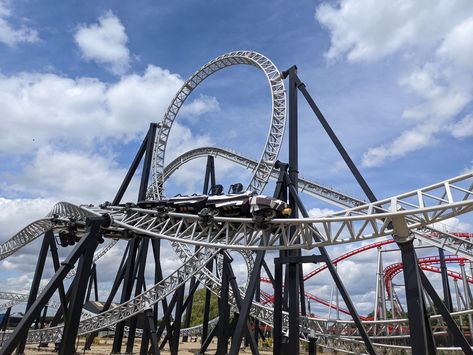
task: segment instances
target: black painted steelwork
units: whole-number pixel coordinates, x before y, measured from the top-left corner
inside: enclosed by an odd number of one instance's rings
[[[143,238],[141,243],[139,253],[138,251],[137,267],[135,266],[136,270],[135,274],[136,274],[135,298],[143,291],[144,287],[144,276],[145,270],[148,251],[149,239],[147,238]],[[133,352],[138,315],[137,315],[129,319],[129,324],[126,351],[128,354]]]
[[[411,339],[414,353],[431,353],[435,352],[435,347],[428,320],[428,316],[425,312],[425,306],[419,276],[419,268],[416,255],[414,248],[398,242],[398,246],[400,247],[403,260],[404,273],[406,281],[406,296],[408,305],[409,321],[411,332]],[[347,165],[358,183],[370,201],[374,202],[378,200],[347,152],[324,116],[309,93],[305,85],[297,76],[297,71],[290,69],[283,73],[285,76],[294,77],[292,80],[297,88],[301,92],[331,140]],[[449,294],[448,279],[444,286],[444,293],[448,296]],[[328,266],[329,270],[333,276],[336,272],[335,268]],[[451,295],[449,302],[451,306]],[[456,323],[452,322],[451,327]]]
[[[463,352],[466,354],[473,355],[473,352],[462,331],[458,327],[451,315],[448,309],[436,292],[434,288],[421,269],[419,269],[420,278],[423,286],[426,292],[431,298],[436,308],[442,316],[447,326],[449,333],[453,339],[455,346],[461,347]]]
[[[125,269],[125,264],[127,260],[128,252],[130,244],[127,244],[115,278],[115,279],[108,297],[101,310],[101,312],[105,312],[109,309],[116,294],[124,277]],[[98,332],[93,332],[88,336],[84,346],[84,350],[90,350],[91,344],[92,346],[93,341],[98,334]]]
[[[10,316],[11,310],[12,307],[8,307],[6,311],[2,320],[0,323],[0,330],[3,332],[5,332],[7,328]],[[2,338],[2,344],[3,342],[3,336]]]
[[[58,254],[58,250],[55,238],[49,238],[50,244],[50,248],[52,263],[53,261],[54,272],[58,271],[60,267],[60,263]],[[66,295],[63,283],[60,283],[58,288],[59,298],[60,296],[61,309],[63,313],[63,314],[67,314],[67,308],[68,298]]]
[[[177,297],[175,311],[174,320],[172,328],[172,334],[169,341],[170,345],[170,351],[172,355],[178,355],[181,324],[183,304],[184,298],[185,287],[184,285],[179,288],[177,292]]]
[[[318,255],[302,255],[301,250],[281,251],[279,257],[275,259],[274,277],[264,259],[265,251],[255,252],[254,268],[250,276],[245,295],[242,299],[231,265],[232,259],[226,251],[220,252],[223,258],[222,283],[219,298],[219,320],[217,326],[208,334],[211,291],[206,290],[201,352],[205,352],[213,337],[217,336],[217,354],[227,354],[228,342],[232,336],[230,354],[237,354],[244,336],[254,354],[258,354],[259,320],[248,317],[253,300],[259,301],[261,267],[265,270],[274,287],[273,354],[296,354],[300,352],[299,338],[300,332],[299,317],[306,314],[302,262],[325,263],[351,315],[368,352],[375,355],[373,346],[350,298],[325,248],[321,247]],[[51,324],[56,324],[64,314],[65,326],[62,341],[59,347],[60,354],[72,354],[84,298],[88,300],[94,286],[96,301],[98,297],[96,267],[92,263],[93,254],[98,242],[101,218],[88,218],[87,234],[82,237],[64,264],[60,266],[53,231],[47,232],[43,241],[27,306],[27,313],[0,353],[10,355],[16,348],[19,354],[23,352],[28,329],[34,321],[38,322],[41,310],[45,310],[45,304],[54,291],[58,289],[62,305]],[[406,242],[397,240],[403,259],[412,349],[414,353],[432,354],[436,351],[426,310],[423,292],[425,290],[444,319],[454,344],[461,347],[465,353],[472,354],[467,341],[449,313],[452,309],[452,305],[443,250],[439,249],[445,299],[443,303],[419,267],[413,243],[411,239]],[[376,197],[297,75],[297,69],[294,65],[282,74],[289,79],[289,164],[277,162],[274,167],[281,169],[273,196],[288,202],[292,210],[291,218],[308,217],[308,213],[298,195],[298,90],[301,92],[357,181],[371,202],[377,201]],[[168,341],[172,355],[179,352],[181,320],[184,313],[184,327],[190,326],[193,296],[200,283],[192,276],[189,287],[189,294],[184,302],[185,283],[174,292],[169,305],[165,297],[161,301],[164,315],[157,330],[158,303],[141,314],[145,318],[140,354],[158,354]],[[109,296],[101,311],[108,310],[118,290],[122,284],[121,303],[129,300],[134,288],[136,296],[146,289],[144,278],[149,239],[131,233],[126,236],[131,238],[125,251]],[[157,125],[152,123],[113,201],[114,206],[119,204],[141,161],[143,165],[138,196],[138,201],[145,200],[148,184]],[[55,274],[45,290],[36,298],[48,247],[51,251]],[[214,157],[208,155],[203,190],[203,194],[214,193],[216,184]],[[163,279],[160,261],[160,240],[152,238],[152,247],[155,263],[155,284]],[[112,352],[119,353],[122,345],[125,321],[117,324]],[[74,280],[66,295],[62,280],[79,258],[79,266]],[[129,332],[126,351],[132,353],[138,316],[129,319]],[[282,332],[282,310],[289,312],[288,332]],[[229,304],[230,287],[238,310],[232,317]],[[316,339],[309,336],[309,353],[316,353]],[[210,259],[205,268],[211,271],[214,261]],[[89,348],[95,333],[88,338],[85,348]],[[159,347],[159,342],[165,328],[167,333]],[[321,241],[316,231],[311,238]]]
[[[63,333],[59,353],[61,355],[71,355],[75,350],[75,342],[77,335],[80,318],[85,296],[87,284],[92,266],[94,253],[98,244],[98,237],[100,237],[100,226],[106,219],[102,217],[97,217],[93,224],[89,218],[88,221],[88,233],[94,236],[94,238],[85,237],[87,242],[83,254],[79,260],[79,262],[69,305],[69,310],[65,320]]]
[[[228,346],[229,333],[228,331],[229,327],[230,315],[230,307],[228,303],[229,299],[229,287],[230,279],[228,269],[225,265],[226,263],[230,262],[227,253],[223,253],[223,267],[221,279],[222,284],[220,292],[220,296],[218,304],[219,310],[219,318],[217,334],[217,348],[216,355],[223,355],[227,354]]]
[[[120,300],[120,303],[123,303],[129,300],[131,296],[133,283],[134,268],[135,264],[137,251],[139,246],[140,240],[139,238],[134,238],[129,241],[129,248],[127,262],[126,264],[122,292]],[[125,321],[122,321],[116,325],[115,332],[114,341],[112,347],[112,353],[120,353],[124,334]]]
[[[154,260],[155,262],[155,280],[154,278],[155,285],[163,280],[163,274],[161,265],[160,260],[160,239],[151,239]],[[153,311],[154,323],[157,324],[158,314],[158,302],[154,306]],[[167,312],[168,306],[167,299],[164,297],[161,302],[163,310],[163,312]],[[170,332],[171,330],[168,324],[166,322],[167,331]],[[152,341],[152,338],[149,340]]]
[[[339,276],[334,266],[328,253],[324,247],[319,247],[318,249],[321,255],[317,258],[325,263],[345,303],[364,342],[368,352],[371,354],[376,354],[371,341],[365,330],[352,301]],[[282,335],[278,335],[282,330],[282,325],[279,313],[282,311],[282,303],[276,304],[277,298],[276,294],[282,294],[282,291],[276,290],[277,288],[282,287],[281,282],[278,277],[282,278],[282,275],[275,275],[275,299],[274,324],[275,331],[274,340],[273,353],[277,354],[274,349],[276,348],[278,353],[287,354],[293,354],[293,351],[296,346],[290,343],[290,348],[282,345]],[[305,218],[309,217],[307,210],[300,199],[294,186],[288,174],[284,174],[284,178],[285,184],[288,188],[290,196],[292,196],[302,216]],[[298,303],[289,303],[289,315],[298,304]],[[292,275],[297,275],[297,266],[292,266]],[[315,234],[313,236],[315,241],[320,241],[320,237]],[[294,260],[302,259],[305,257],[296,255]],[[299,323],[299,313],[297,313],[297,326]],[[293,288],[297,288],[297,284],[293,283]],[[276,262],[277,272],[280,272]],[[298,294],[292,291],[293,296]],[[280,331],[276,332],[276,329],[281,329]],[[293,263],[297,265],[298,261]]]
[[[206,287],[205,299],[204,308],[203,321],[202,328],[201,345],[201,349],[204,349],[204,346],[208,337],[210,336],[208,332],[208,326],[210,318],[210,310],[211,294],[210,290]],[[207,263],[206,268],[211,272],[212,272],[213,266],[213,260],[211,260]],[[206,347],[205,345],[205,350],[208,345],[208,343]]]
[[[203,188],[203,194],[207,194],[209,191],[213,189],[216,184],[215,164],[213,156],[209,155],[207,158],[205,174]],[[209,314],[210,308],[210,300],[211,294],[210,290],[206,289],[205,303],[204,310],[204,320],[205,334],[203,333],[202,340],[203,342],[206,337],[208,329]],[[186,328],[190,327],[192,312],[193,296],[193,292],[189,292],[189,296],[190,298],[188,306],[185,309],[184,323],[184,327]],[[190,281],[189,290],[192,290],[194,286],[197,282],[195,276],[193,276]],[[187,336],[183,336],[183,342],[187,342],[188,338]],[[195,250],[197,252],[197,246]]]
[[[257,252],[252,272],[251,273],[247,287],[244,299],[239,307],[239,311],[238,320],[236,324],[235,331],[232,336],[231,348],[229,354],[236,355],[239,353],[240,346],[243,336],[243,334],[246,329],[251,306],[252,304],[254,295],[257,289],[259,293],[258,282],[260,278],[260,271],[265,254],[264,250]],[[259,327],[255,324],[255,331],[248,340],[257,344],[256,337]],[[235,298],[240,298],[239,290],[233,290],[234,292]]]
[[[294,73],[296,77],[294,80],[297,87],[301,92],[323,127],[342,157],[357,181],[360,186],[368,198],[372,202],[377,201],[377,199],[369,186],[361,174],[346,150],[343,146],[333,130],[324,116],[317,106],[315,102],[309,93],[304,83],[297,77],[297,73]]]
[[[45,233],[41,246],[38,259],[36,266],[35,271],[32,282],[26,308],[27,312],[31,308],[37,296],[47,256],[50,245],[50,239],[54,237],[53,231],[50,230]],[[23,354],[26,342],[26,336],[18,343],[16,354],[19,355]],[[39,311],[37,316],[39,318]]]
[[[156,318],[153,311],[148,309],[144,311],[144,313],[147,322],[147,326],[144,330],[143,336],[140,349],[140,355],[146,355],[151,354],[158,355],[160,354],[159,345],[158,347],[159,340],[157,336],[156,323]],[[148,345],[151,341],[151,346],[148,351]]]
[[[205,343],[209,335],[208,332],[208,325],[210,318],[210,312],[211,292],[206,286],[203,320],[202,329],[201,344],[201,348],[204,348]],[[215,165],[213,156],[208,156],[207,159],[206,168],[203,187],[203,194],[206,194],[209,190],[209,189],[216,185]],[[210,260],[205,267],[211,272],[213,268],[213,260]],[[190,325],[190,320],[192,304],[189,308],[188,315],[189,323],[186,323],[187,326]]]
[[[408,310],[408,316],[410,328],[410,336],[411,346],[413,353],[426,354],[432,353],[432,347],[433,339],[430,331],[430,327],[426,325],[425,303],[423,295],[422,285],[420,281],[420,270],[417,263],[417,258],[413,244],[413,240],[409,240],[403,243],[398,243],[399,248],[400,246],[403,265],[403,272],[405,284],[407,306]]]
[[[84,272],[84,276],[76,275],[74,285],[81,283],[83,295],[76,286],[72,291],[71,298],[76,299],[82,308],[83,297],[85,293],[89,269],[87,271],[87,265],[92,262],[92,258],[98,243],[98,239],[100,235],[100,227],[105,221],[105,217],[90,217],[86,219],[87,227],[86,233],[82,236],[72,251],[62,264],[58,270],[50,280],[39,296],[33,302],[24,316],[15,329],[13,333],[7,340],[0,351],[0,355],[11,355],[17,346],[26,339],[30,326],[38,316],[49,300],[77,261],[79,260],[79,267]],[[77,334],[77,327],[80,315],[80,309],[77,315],[72,314],[66,318],[66,326],[70,330],[71,334],[63,334],[63,341],[61,345],[60,354],[71,354],[75,352],[74,348],[75,334],[72,340],[72,332]],[[75,306],[71,302],[71,309]]]
[[[173,295],[164,313],[158,328],[157,331],[157,338],[159,342],[159,340],[163,333],[165,328],[167,328],[167,333],[171,333],[173,331],[172,330],[169,324],[170,322],[170,318],[175,305],[176,304],[178,292],[180,292],[180,288],[184,286],[180,286]]]
[[[87,303],[90,299],[92,288],[93,287],[94,287],[94,291],[95,301],[99,301],[98,294],[97,280],[96,269],[96,265],[97,264],[93,263],[91,271],[90,270],[90,275],[88,283],[86,296],[85,299]]]
[[[157,124],[151,122],[146,139],[146,150],[143,165],[140,185],[138,197],[138,201],[143,201],[146,197],[146,191],[148,186],[149,176],[151,168],[152,157],[153,153],[153,148],[156,132]]]
[[[317,345],[316,343],[317,339],[312,337],[309,337],[308,354],[309,355],[316,355],[317,353]]]
[[[197,282],[195,277],[192,277],[189,286],[189,293],[190,301],[188,305],[184,310],[185,311],[184,322],[184,328],[189,328],[190,326],[192,313],[193,295],[194,292],[191,291],[194,287],[198,285],[198,282]],[[189,340],[188,339],[187,335],[183,337],[183,342],[187,342]]]
[[[447,266],[445,260],[445,254],[443,248],[438,248],[440,264],[441,275],[442,279],[443,301],[447,309],[450,313],[453,312],[453,304],[450,287],[448,279],[448,273]],[[449,345],[453,344],[453,340],[451,335],[449,334],[446,340],[448,346]]]
[[[164,339],[159,347],[160,349],[164,348],[167,342],[169,342],[170,350],[172,354],[177,354],[179,350],[180,327],[183,310],[187,308],[191,303],[193,299],[193,296],[199,284],[197,281],[189,291],[189,294],[184,302],[183,301],[185,288],[183,284],[175,293],[175,297],[170,305],[169,313],[166,313],[166,317],[162,318],[161,322],[165,321],[168,325],[170,320],[172,310],[176,305],[176,309],[173,323],[171,327],[171,331],[168,331]],[[163,333],[160,331],[159,336]]]
[[[448,275],[447,266],[445,260],[445,254],[443,249],[442,248],[438,248],[439,255],[440,265],[442,280],[443,296],[443,300],[447,309],[450,311],[448,312],[453,312],[453,304],[450,287],[448,279]]]
[[[250,346],[253,355],[259,355],[258,347],[253,334],[250,324],[247,319],[247,317],[241,317],[235,312],[232,321],[230,325],[228,335],[234,337],[236,332],[238,329],[238,321],[242,318],[242,328],[240,328],[244,330],[246,336],[246,340]],[[227,251],[222,253],[225,254],[224,259],[224,263],[223,267],[227,269],[228,277],[230,285],[232,290],[236,305],[240,314],[243,310],[243,301],[240,294],[240,290],[236,282],[236,278],[232,269],[231,264],[232,260]],[[236,341],[233,343],[237,344],[238,349],[241,342],[241,335],[240,337],[240,341]],[[239,352],[237,350],[236,354]]]
[[[146,149],[147,145],[149,132],[148,132],[139,149],[120,187],[112,203],[115,206],[119,204],[135,173],[141,161]]]
[[[274,288],[274,304],[273,327],[273,354],[278,355],[283,354],[282,349],[282,342],[283,338],[282,329],[282,312],[283,294],[282,279],[283,269],[281,263],[275,263],[274,280],[273,284]]]
[[[121,297],[121,303],[128,301],[131,297],[134,285],[135,287],[135,296],[139,295],[145,286],[144,278],[146,263],[146,256],[148,252],[149,243],[149,239],[138,236],[134,236],[128,243],[128,254],[125,267],[122,266],[119,271],[120,277],[116,279],[110,295],[115,294],[122,279],[123,285]],[[146,195],[151,167],[154,140],[156,132],[157,124],[151,122],[148,132],[127,173],[113,202],[115,204],[119,204],[142,159],[143,161],[141,179],[137,201],[141,201],[146,199]],[[112,348],[112,352],[120,353],[124,334],[125,320],[117,324]],[[135,338],[137,319],[138,316],[134,316],[129,321],[130,326],[129,328],[126,349],[127,353],[132,352]],[[161,270],[159,258],[159,253],[154,252],[155,263],[160,265],[155,266],[155,271],[158,275]],[[154,324],[157,322],[157,305],[153,313]],[[151,329],[147,326],[145,331],[149,339]],[[158,244],[153,241],[153,251]],[[157,347],[152,346],[152,351]]]

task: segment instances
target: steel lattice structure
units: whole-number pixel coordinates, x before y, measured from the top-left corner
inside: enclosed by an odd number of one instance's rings
[[[151,127],[113,203],[77,206],[66,202],[57,203],[46,217],[28,225],[0,246],[0,260],[7,258],[29,243],[44,235],[42,250],[51,251],[56,273],[44,289],[38,289],[40,276],[34,276],[31,295],[1,291],[0,298],[9,301],[0,305],[0,309],[10,308],[21,302],[27,302],[27,313],[15,332],[4,333],[1,354],[10,354],[16,347],[21,353],[25,343],[61,342],[60,354],[67,354],[78,335],[88,335],[91,340],[98,330],[106,329],[115,332],[113,352],[120,353],[124,334],[128,335],[127,352],[136,335],[142,337],[142,353],[156,352],[160,337],[164,336],[173,353],[177,352],[180,337],[202,335],[202,352],[215,335],[218,339],[217,353],[226,353],[230,335],[226,332],[231,312],[235,314],[230,353],[237,354],[245,326],[253,353],[257,353],[258,328],[273,329],[274,353],[299,351],[298,339],[330,349],[351,353],[393,352],[409,349],[416,353],[421,349],[458,349],[472,353],[460,324],[466,316],[473,328],[473,301],[469,293],[465,291],[464,310],[453,312],[452,300],[442,303],[421,269],[441,273],[468,284],[471,280],[463,268],[461,274],[447,269],[444,264],[452,260],[473,261],[473,244],[469,238],[437,229],[431,225],[473,211],[473,172],[386,199],[377,201],[301,82],[294,67],[282,74],[268,58],[253,51],[237,51],[220,56],[203,66],[186,81],[173,100],[161,122]],[[256,161],[222,148],[204,147],[188,151],[165,166],[166,145],[174,121],[185,100],[202,81],[218,70],[238,64],[252,65],[263,71],[270,85],[272,101],[272,113],[269,131],[260,161]],[[144,160],[139,199],[158,201],[164,199],[164,182],[182,165],[196,158],[209,157],[203,191],[208,191],[208,179],[212,182],[213,157],[220,157],[253,171],[247,190],[261,193],[270,178],[277,181],[276,196],[288,196],[292,209],[302,213],[288,218],[270,218],[262,224],[254,218],[206,216],[120,203],[121,197],[143,156]],[[294,113],[294,92],[300,89],[370,199],[366,202],[294,175],[290,168],[298,165],[291,156],[288,166],[276,161],[282,144],[286,120],[285,77],[289,77],[289,128],[297,117]],[[371,249],[383,247],[389,243],[399,246],[404,261],[383,270],[380,251],[378,255],[378,274],[374,318],[359,316],[334,267],[340,261]],[[89,296],[93,281],[91,265],[100,265],[99,259],[112,249],[120,238],[128,243],[108,300],[98,314],[83,313],[75,317],[73,311],[82,309],[85,292],[84,287],[89,282]],[[199,284],[219,298],[219,317],[210,321],[206,312],[202,326],[180,328],[183,311],[189,319],[193,295]],[[343,308],[304,290],[292,281],[298,279],[302,282],[328,269],[347,307]],[[426,316],[421,293],[407,295],[408,317],[401,313],[402,306],[392,286],[392,278],[404,269],[405,285],[427,293],[441,314],[430,315],[428,330],[423,320]],[[324,217],[309,217],[297,195],[298,191],[341,208],[340,211]],[[331,319],[306,314],[305,297],[353,316],[353,320]],[[68,312],[63,325],[58,311],[58,321],[47,328],[30,330],[28,324],[46,306]],[[168,240],[182,265],[163,278],[160,261],[160,240]],[[360,247],[332,260],[325,251],[325,246],[358,242],[379,238],[391,238]],[[231,265],[230,251],[240,252],[248,271],[248,279],[242,289],[236,284]],[[77,244],[64,263],[58,264],[54,236],[73,239]],[[439,257],[417,260],[413,243],[414,238],[442,250]],[[143,283],[147,252],[150,243],[155,261],[155,284],[147,287]],[[449,347],[435,346],[434,336],[444,336],[448,330],[453,339]],[[304,262],[323,263],[305,277],[297,268]],[[279,258],[274,259],[274,277],[265,260],[265,252],[280,251]],[[259,289],[260,280],[274,286],[274,296]],[[111,302],[123,281],[120,304],[112,306]],[[157,329],[157,305],[163,303],[163,320]],[[139,314],[148,320],[144,329],[135,329]],[[74,277],[74,281],[66,296],[62,280]],[[386,295],[391,300],[392,320],[386,317]],[[319,254],[301,256],[301,250],[319,250]],[[101,237],[110,240],[93,254]],[[44,264],[45,253],[41,250],[37,265]],[[283,280],[282,267],[294,275]],[[55,292],[59,293],[60,303],[49,299]],[[189,295],[184,302],[184,287],[189,284]],[[443,250],[456,255],[444,257]],[[429,264],[439,261],[440,269]],[[269,277],[260,276],[263,268]],[[294,135],[290,133],[290,151]],[[78,269],[72,269],[78,259]],[[153,181],[147,185],[149,174]],[[422,324],[415,322],[421,316]]]
[[[272,170],[271,162],[277,160],[284,133],[286,113],[286,91],[281,74],[274,64],[266,57],[253,51],[237,51],[222,55],[209,62],[198,70],[185,82],[172,101],[160,124],[153,150],[153,181],[150,187],[149,195],[158,199],[164,195],[164,180],[163,175],[166,146],[172,125],[180,109],[187,98],[195,88],[209,76],[220,70],[234,65],[243,64],[258,67],[265,75],[271,88],[272,109],[271,123],[263,152],[257,167],[248,187],[249,190],[260,192],[264,189]]]

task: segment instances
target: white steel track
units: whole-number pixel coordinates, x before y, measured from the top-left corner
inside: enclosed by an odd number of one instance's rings
[[[153,180],[148,193],[148,198],[161,199],[164,194],[164,177],[165,155],[168,138],[174,121],[180,109],[187,98],[198,85],[211,75],[220,70],[235,65],[249,65],[260,69],[264,74],[269,84],[271,92],[272,110],[269,130],[264,149],[253,176],[248,186],[248,190],[259,192],[263,190],[270,176],[272,169],[272,163],[277,159],[281,146],[284,134],[286,115],[286,95],[284,81],[279,70],[266,56],[253,51],[235,51],[220,56],[209,62],[198,70],[185,82],[172,101],[159,125],[159,129],[156,135],[153,154],[152,174]]]

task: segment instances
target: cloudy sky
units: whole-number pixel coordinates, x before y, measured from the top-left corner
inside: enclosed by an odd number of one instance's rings
[[[45,215],[55,202],[64,200],[76,203],[98,203],[112,199],[150,123],[160,121],[173,96],[188,76],[202,65],[219,55],[233,50],[250,49],[266,55],[283,71],[296,63],[302,79],[378,197],[387,197],[437,182],[472,169],[473,121],[473,4],[470,0],[456,1],[399,0],[284,1],[203,2],[190,0],[176,2],[139,0],[131,3],[36,0],[0,1],[0,241],[4,241],[29,222]],[[271,109],[269,92],[265,78],[257,69],[239,66],[216,73],[192,94],[173,126],[166,156],[167,161],[191,148],[209,145],[231,148],[253,159],[259,158],[266,137]],[[359,197],[365,198],[305,103],[300,100],[300,172],[305,177]],[[341,265],[340,271],[363,313],[370,312],[374,291],[374,278],[364,278],[365,267],[374,267],[377,255],[373,252]],[[0,264],[2,285],[9,290],[27,290],[33,270],[38,241]],[[199,160],[178,171],[167,186],[168,195],[201,191],[204,160]],[[217,179],[225,184],[248,181],[249,173],[217,159]],[[101,280],[109,280],[121,249],[117,248],[103,260]],[[329,298],[331,285],[327,276],[311,283],[315,293]],[[468,217],[450,222],[452,230],[469,230],[473,222]],[[307,206],[317,212],[332,207],[306,198]],[[134,181],[126,198],[134,201],[137,185]],[[335,256],[351,248],[347,246],[329,250]],[[165,262],[168,271],[176,266],[173,258]],[[287,150],[283,148],[281,159],[287,160]]]

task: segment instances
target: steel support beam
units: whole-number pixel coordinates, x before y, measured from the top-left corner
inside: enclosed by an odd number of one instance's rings
[[[160,239],[151,239],[154,260],[155,262],[155,271],[154,279],[155,285],[163,280],[163,276],[162,269],[160,261],[160,243],[161,243]],[[158,315],[158,303],[156,303],[153,309],[154,321],[157,325]],[[161,302],[163,309],[163,313],[167,312],[168,306],[167,299],[163,298]],[[171,333],[171,329],[168,323],[166,323],[167,331]]]
[[[133,284],[134,269],[137,251],[140,242],[140,238],[134,238],[129,241],[130,246],[128,256],[125,272],[121,297],[120,303],[123,303],[129,300],[132,292]],[[123,321],[116,325],[115,332],[114,341],[112,347],[112,353],[120,353],[123,339],[125,322]]]
[[[298,296],[299,290],[299,285],[298,278],[300,275],[300,267],[298,263],[289,263],[287,267],[289,272],[288,273],[288,280],[285,281],[288,285],[289,293],[289,336],[288,347],[284,350],[286,350],[287,354],[299,354],[300,350],[299,343],[299,335],[300,331],[299,326],[299,300]]]
[[[448,275],[447,266],[445,260],[445,254],[443,249],[442,248],[438,248],[439,253],[440,265],[442,280],[443,293],[444,303],[449,312],[453,312],[453,304],[451,294],[450,287],[448,279]]]
[[[208,325],[210,318],[210,306],[211,298],[212,294],[208,288],[206,286],[205,298],[204,309],[203,320],[202,331],[201,344],[201,348],[203,348],[204,343],[208,336]],[[211,260],[207,263],[206,268],[211,272],[212,272],[213,266],[213,260]]]
[[[1,323],[0,324],[0,329],[2,332],[1,344],[3,345],[5,334],[9,321],[11,310],[12,307],[8,307],[6,311],[3,318]]]
[[[85,303],[86,302],[90,301],[90,297],[92,289],[92,288],[95,284],[96,287],[96,266],[94,262],[90,271],[88,282],[87,291],[85,299]],[[97,296],[97,290],[95,287],[95,293]],[[98,301],[98,296],[94,299],[97,301]]]
[[[261,268],[262,264],[258,269],[257,275],[256,278],[257,278],[255,288],[255,296],[254,298],[257,303],[260,303],[261,299],[261,286],[260,288],[261,280]],[[258,346],[259,345],[259,341],[260,323],[258,319],[259,318],[254,318],[254,334],[255,342]],[[265,339],[263,334],[263,340]],[[264,258],[261,260],[264,261]]]
[[[26,338],[29,329],[32,323],[38,316],[49,300],[77,261],[87,250],[91,248],[91,243],[96,241],[98,236],[98,230],[105,219],[102,217],[88,217],[89,227],[85,235],[81,238],[72,251],[62,264],[59,269],[50,280],[42,292],[36,299],[17,326],[13,334],[9,337],[0,351],[0,355],[10,355],[22,340]]]
[[[297,77],[297,73],[295,73],[295,78],[296,86],[301,92],[316,116],[331,140],[349,168],[352,173],[365,194],[371,202],[377,201],[377,199],[347,152],[324,116],[317,106],[315,102],[309,93],[304,83]]]
[[[149,239],[147,238],[143,238],[139,249],[137,262],[138,262],[136,273],[135,298],[142,292],[144,285],[144,279],[146,263],[148,251]],[[138,316],[137,315],[129,319],[129,326],[127,342],[126,351],[128,353],[132,353],[134,345],[136,329],[137,320]]]
[[[160,353],[159,347],[158,345],[159,341],[157,337],[157,335],[155,317],[153,313],[154,312],[149,309],[143,311],[147,321],[147,327],[146,332],[148,335],[148,337],[151,342],[151,344],[150,348],[148,352],[142,353],[142,355],[146,355],[150,354],[155,355],[159,355]],[[147,349],[148,341],[146,341],[145,344],[144,349]],[[143,343],[142,345],[142,350],[143,348]]]
[[[43,272],[45,263],[50,245],[50,239],[55,237],[52,230],[48,230],[45,234],[43,238],[33,278],[27,303],[26,310],[27,311],[31,308],[37,296]],[[19,343],[17,349],[16,354],[19,355],[23,354],[26,342],[26,336]],[[39,318],[39,311],[38,316]]]
[[[59,355],[69,355],[75,353],[75,341],[77,336],[79,323],[88,281],[93,260],[94,253],[98,245],[98,238],[103,218],[98,218],[94,220],[87,219],[88,233],[94,236],[93,238],[87,238],[87,242],[82,256],[79,260],[70,302],[69,310],[64,327],[59,353]]]
[[[174,293],[172,297],[162,318],[158,328],[157,331],[157,336],[158,342],[164,331],[164,328],[167,327],[167,332],[171,334],[172,330],[171,327],[168,326],[171,314],[173,310],[177,300],[177,294],[180,288],[178,288]],[[184,286],[179,286],[182,287]]]
[[[217,322],[216,326],[215,326],[207,337],[203,340],[201,348],[199,354],[205,354],[205,353],[213,338],[217,335],[217,331],[220,327],[220,322]]]
[[[53,262],[54,271],[56,272],[60,269],[60,264],[57,245],[55,240],[53,236],[51,239],[50,237],[50,246],[51,258]],[[62,312],[63,312],[64,316],[67,314],[67,309],[68,297],[66,297],[66,294],[63,283],[61,283],[58,288],[58,291],[60,299]]]
[[[370,338],[369,337],[362,323],[351,299],[341,279],[338,274],[336,269],[325,247],[319,247],[318,249],[322,258],[323,258],[332,277],[345,303],[362,338],[369,354],[376,354]],[[303,217],[305,218],[310,217],[305,207],[299,197],[289,177],[286,174],[286,183],[289,189],[290,194],[294,197],[297,202],[298,207]],[[315,240],[319,240],[318,236],[314,234],[313,237]]]
[[[174,320],[172,330],[173,328],[172,334],[169,341],[170,345],[170,351],[172,355],[177,355],[179,350],[179,346],[180,334],[182,314],[184,297],[185,287],[183,284],[177,291],[177,297],[175,311]]]
[[[274,293],[274,303],[273,326],[273,355],[278,355],[282,354],[282,300],[283,296],[282,281],[282,275],[283,271],[282,264],[275,262],[274,283],[273,281]]]
[[[153,153],[153,147],[155,139],[156,130],[157,124],[155,123],[151,123],[148,132],[146,139],[146,151],[144,160],[138,197],[138,201],[144,200],[146,198],[146,194],[148,185],[149,176],[151,168],[152,157]]]
[[[108,297],[101,310],[101,313],[107,311],[110,307],[117,292],[124,277],[126,267],[127,259],[129,255],[128,251],[129,251],[130,244],[128,242],[124,252],[111,290]],[[93,332],[88,336],[86,341],[84,345],[84,350],[90,350],[91,344],[92,346],[93,341],[98,334],[98,332]]]
[[[230,316],[230,307],[228,303],[229,297],[229,277],[228,268],[224,265],[229,262],[228,258],[225,253],[223,253],[224,257],[224,264],[222,274],[222,284],[220,292],[219,304],[219,326],[217,332],[217,340],[218,338],[216,355],[223,355],[227,354],[228,344],[228,338],[229,336],[228,331]]]
[[[119,204],[135,173],[139,165],[146,150],[148,139],[149,131],[143,141],[124,179],[112,203],[115,206]]]
[[[195,277],[192,277],[189,286],[189,296],[188,297],[192,297],[191,298],[189,304],[185,310],[184,325],[185,329],[190,327],[192,312],[193,296],[193,292],[191,296],[191,291],[198,282],[197,282]],[[184,336],[183,337],[183,342],[187,342],[188,340],[188,336],[186,335]]]
[[[243,301],[239,310],[238,320],[236,324],[235,331],[232,336],[231,346],[229,354],[232,355],[237,355],[239,352],[241,342],[243,337],[243,333],[246,328],[250,311],[252,305],[254,294],[258,287],[260,278],[260,272],[263,260],[265,255],[265,250],[256,252],[255,262],[250,277],[246,291],[245,297]],[[255,339],[258,329],[258,328],[255,328]],[[239,297],[239,289],[237,297]],[[254,326],[256,327],[256,321]]]
[[[466,354],[473,355],[472,349],[461,330],[458,327],[451,315],[448,309],[436,292],[434,288],[422,270],[419,269],[419,272],[422,284],[424,288],[427,293],[431,298],[437,310],[439,311],[447,325],[448,330],[453,339],[455,345],[462,348],[462,351]]]
[[[232,289],[236,305],[240,312],[243,308],[243,300],[241,299],[240,290],[236,282],[236,278],[232,269],[231,264],[232,259],[227,252],[223,252],[225,256],[226,262],[224,262],[224,268],[227,268],[228,276],[229,283]],[[245,331],[246,338],[251,348],[253,355],[259,355],[258,348],[252,333],[249,323],[246,318],[246,321],[242,321],[242,327]],[[234,337],[237,327],[237,323],[241,317],[238,314],[234,313],[234,317],[230,325],[228,335],[232,335],[232,333]],[[239,346],[241,342],[242,335],[240,335],[240,340],[238,343],[237,350],[239,350]],[[238,354],[238,351],[235,353]]]
[[[214,187],[216,185],[215,168],[214,157],[210,155],[207,158],[206,168],[203,187],[203,194],[206,195],[208,194],[210,189]]]
[[[407,304],[410,329],[410,336],[412,352],[415,354],[432,354],[432,346],[433,340],[430,334],[430,326],[428,330],[424,319],[426,318],[424,304],[423,294],[420,279],[420,271],[417,263],[417,259],[412,239],[398,244],[401,250],[403,266],[403,271],[406,293]]]

